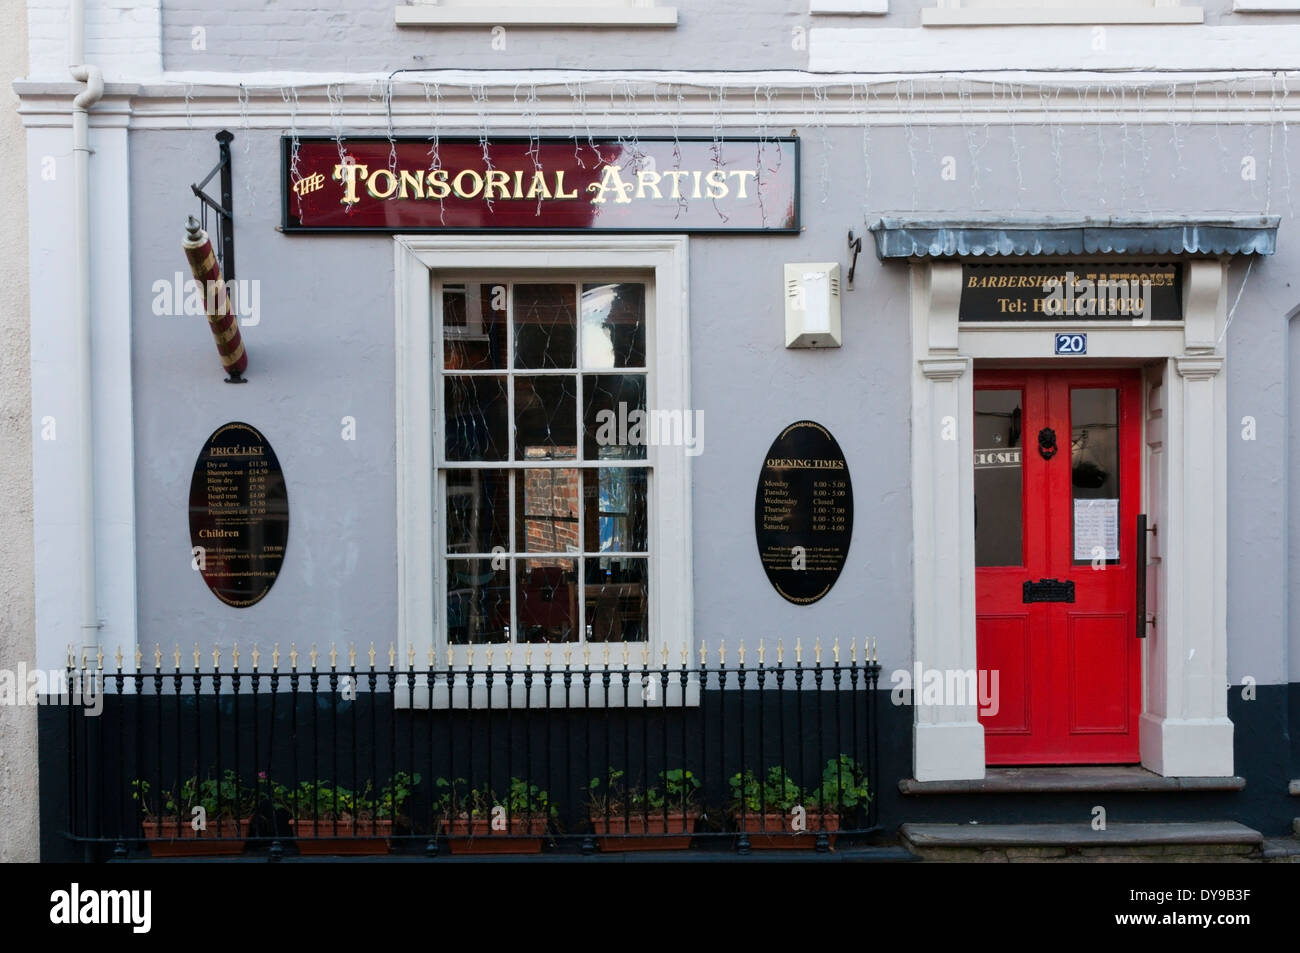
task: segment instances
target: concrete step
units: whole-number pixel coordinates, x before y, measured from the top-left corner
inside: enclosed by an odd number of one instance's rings
[[[918,781],[909,777],[898,782],[899,791],[905,795],[1000,794],[1050,794],[1096,792],[1194,793],[1239,791],[1245,788],[1245,779],[1241,777],[1163,777],[1137,765],[1127,766],[1081,766],[1006,768],[988,768],[983,779],[954,781]]]
[[[925,860],[992,862],[1138,862],[1257,861],[1262,859],[1263,834],[1236,822],[1159,823],[1110,823],[1105,830],[1093,830],[1089,823],[965,824],[904,823],[899,830],[901,843]]]
[[[1285,837],[1273,839],[1266,839],[1262,848],[1262,860],[1267,863],[1295,863],[1300,864],[1300,837]],[[1297,825],[1300,825],[1300,819],[1297,819]]]

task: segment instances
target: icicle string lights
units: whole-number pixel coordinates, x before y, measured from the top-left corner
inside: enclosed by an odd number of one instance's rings
[[[611,158],[599,154],[596,136],[618,141],[632,170],[649,168],[639,131],[672,126],[674,164],[681,168],[681,130],[710,130],[714,166],[726,164],[725,140],[734,128],[757,127],[757,211],[764,224],[770,219],[761,186],[783,159],[777,140],[787,113],[817,130],[803,142],[822,206],[831,208],[833,149],[860,137],[861,178],[833,183],[836,197],[855,189],[865,219],[874,206],[949,209],[999,210],[1030,207],[1031,199],[1049,196],[1049,207],[1089,212],[1167,208],[1179,203],[1178,193],[1223,183],[1223,205],[1273,212],[1285,191],[1287,211],[1294,211],[1294,190],[1289,153],[1289,76],[1279,71],[1130,83],[1103,76],[1079,79],[942,76],[931,80],[906,77],[808,82],[659,82],[624,78],[518,83],[514,97],[497,97],[497,86],[459,78],[445,90],[421,81],[370,80],[366,105],[359,102],[367,79],[318,85],[232,86],[246,155],[252,154],[252,124],[265,129],[275,111],[283,110],[289,184],[299,182],[298,153],[303,114],[323,124],[325,103],[341,163],[348,163],[344,129],[367,128],[366,117],[384,116],[390,171],[397,166],[397,133],[422,121],[411,118],[410,91],[426,96],[430,169],[440,167],[439,144],[442,129],[469,130],[477,120],[484,165],[493,167],[492,129],[526,135],[533,172],[543,172],[543,133],[554,116],[571,127],[575,160],[585,169]],[[180,82],[185,131],[206,127],[210,91]],[[932,187],[948,153],[958,154],[957,186]],[[266,185],[251,178],[244,180],[249,201],[256,204]],[[881,162],[882,148],[900,153],[906,147],[907,157]],[[592,124],[588,102],[600,95],[598,123]],[[569,96],[557,108],[550,89]],[[727,108],[738,90],[744,108]],[[838,127],[860,127],[841,137]]]
[[[442,108],[441,102],[442,98],[441,89],[438,84],[433,84],[431,96],[429,84],[425,84],[424,89],[426,104],[429,111],[430,133],[429,137],[431,144],[428,154],[430,159],[428,168],[431,172],[442,168],[440,149],[440,123]],[[439,203],[439,220],[442,225],[446,225],[445,208],[445,197],[441,196],[437,199]]]
[[[389,144],[388,171],[396,177],[398,160],[393,123],[391,103],[392,99],[393,83],[391,75],[383,88],[383,98],[386,120],[386,133]]]
[[[485,85],[480,85],[476,88],[471,86],[471,96],[476,106],[479,124],[479,142],[486,172],[490,174],[494,169],[491,158],[487,117],[487,110],[489,99]],[[484,198],[485,202],[490,212],[494,210],[494,203],[490,193],[485,191]]]

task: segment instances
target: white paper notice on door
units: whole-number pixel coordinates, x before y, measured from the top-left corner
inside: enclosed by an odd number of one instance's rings
[[[1085,561],[1097,558],[1103,554],[1106,560],[1118,560],[1118,527],[1119,501],[1115,499],[1075,499],[1073,515],[1074,525],[1074,561]]]

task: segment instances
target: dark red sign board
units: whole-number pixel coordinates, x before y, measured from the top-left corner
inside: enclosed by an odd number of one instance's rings
[[[635,141],[549,139],[439,140],[420,138],[300,138],[283,140],[283,227],[286,232],[345,231],[419,232],[452,231],[798,232],[798,139],[642,139]]]

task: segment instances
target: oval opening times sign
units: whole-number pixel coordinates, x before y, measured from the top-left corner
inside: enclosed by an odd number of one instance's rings
[[[755,530],[760,559],[770,583],[785,600],[798,605],[809,605],[823,598],[835,584],[844,566],[852,536],[853,502],[851,481],[844,455],[834,437],[822,425],[804,419],[785,428],[768,449],[759,477],[755,505]]]
[[[250,607],[266,596],[280,574],[287,542],[289,511],[285,479],[273,449],[259,431],[244,422],[233,422],[223,425],[209,437],[196,463],[190,487],[189,521],[193,563],[214,595],[224,603],[234,607]]]

